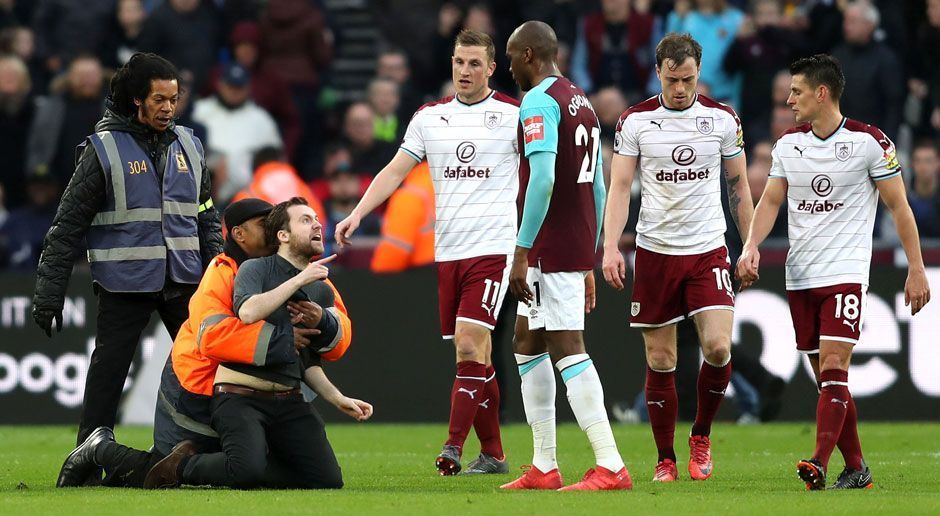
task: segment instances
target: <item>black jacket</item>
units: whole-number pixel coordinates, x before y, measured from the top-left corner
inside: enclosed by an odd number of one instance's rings
[[[105,176],[93,146],[86,141],[77,147],[76,168],[63,195],[54,220],[45,237],[37,271],[37,280],[33,300],[33,310],[48,310],[58,312],[62,309],[65,295],[77,250],[84,248],[82,242],[96,214],[104,207],[106,200],[106,187]],[[155,131],[132,119],[119,115],[108,109],[95,128],[96,132],[107,130],[129,132],[148,154],[156,170],[163,173],[167,148],[177,137],[172,127],[161,133]],[[222,250],[221,224],[215,207],[198,214],[198,230],[203,268]],[[210,174],[203,161],[202,183],[200,187],[200,205],[210,199],[211,181]],[[164,290],[172,286],[168,278]]]

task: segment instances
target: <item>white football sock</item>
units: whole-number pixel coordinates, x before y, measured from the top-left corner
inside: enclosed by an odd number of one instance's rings
[[[624,465],[613,436],[604,404],[603,389],[594,365],[588,354],[578,354],[562,358],[556,365],[567,387],[567,398],[580,427],[586,434],[593,448],[597,464],[615,473],[619,471]]]
[[[521,392],[527,419],[533,431],[533,465],[544,473],[557,468],[556,451],[555,401],[556,393],[555,376],[548,353],[537,355],[527,355],[515,354],[521,379]]]

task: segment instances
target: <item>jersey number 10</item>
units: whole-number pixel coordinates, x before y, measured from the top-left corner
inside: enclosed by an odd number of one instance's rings
[[[583,124],[579,124],[575,132],[575,146],[586,146],[588,149],[583,158],[577,183],[593,183],[595,174],[596,160],[598,154],[598,150],[600,135],[600,129],[597,127],[592,127],[589,135],[586,128]]]

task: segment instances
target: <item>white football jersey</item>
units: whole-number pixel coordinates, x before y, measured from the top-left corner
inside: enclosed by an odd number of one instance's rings
[[[488,255],[513,253],[517,228],[516,200],[518,191],[518,135],[519,101],[495,91],[485,99],[472,105],[465,104],[455,97],[448,97],[422,106],[414,115],[406,131],[401,149],[419,161],[427,158],[434,186],[436,214],[435,229],[435,260],[441,262]]]
[[[893,143],[877,127],[844,118],[838,129],[825,139],[816,137],[809,123],[790,129],[776,142],[772,155],[770,178],[786,179],[788,187],[787,199],[790,247],[786,262],[786,289],[796,290],[850,283],[868,285],[872,246],[872,236],[878,199],[875,182],[896,176],[901,173]]]
[[[689,255],[707,252],[724,245],[725,219],[721,198],[722,160],[737,157],[743,150],[743,136],[740,121],[732,108],[699,94],[690,107],[683,110],[673,110],[664,106],[658,95],[628,109],[620,118],[614,140],[614,151],[623,156],[638,156],[641,202],[636,230],[636,246],[658,253],[672,255]]]

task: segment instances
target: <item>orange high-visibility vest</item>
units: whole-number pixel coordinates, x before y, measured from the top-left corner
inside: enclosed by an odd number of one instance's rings
[[[390,197],[381,232],[381,240],[372,257],[371,268],[372,272],[398,272],[411,267],[426,265],[434,262],[434,232],[435,212],[433,184],[427,162],[423,161],[414,167],[398,190]]]
[[[320,223],[325,226],[327,222],[327,213],[322,204],[310,188],[299,176],[296,171],[290,164],[282,162],[269,162],[257,169],[250,184],[235,195],[231,201],[233,203],[246,198],[258,198],[274,204],[286,201],[293,197],[304,197],[318,216]]]
[[[234,259],[223,253],[213,258],[189,304],[189,317],[182,325],[171,350],[173,369],[182,387],[192,393],[211,396],[217,367],[221,361],[263,366],[264,352],[258,353],[261,357],[256,357],[256,349],[267,349],[272,332],[263,330],[268,323],[261,321],[250,324],[243,323],[233,311],[232,303],[234,282],[238,267]],[[329,280],[325,280],[333,291],[343,337],[332,350],[320,356],[325,360],[336,361],[348,350],[352,337],[351,320],[339,292]]]

